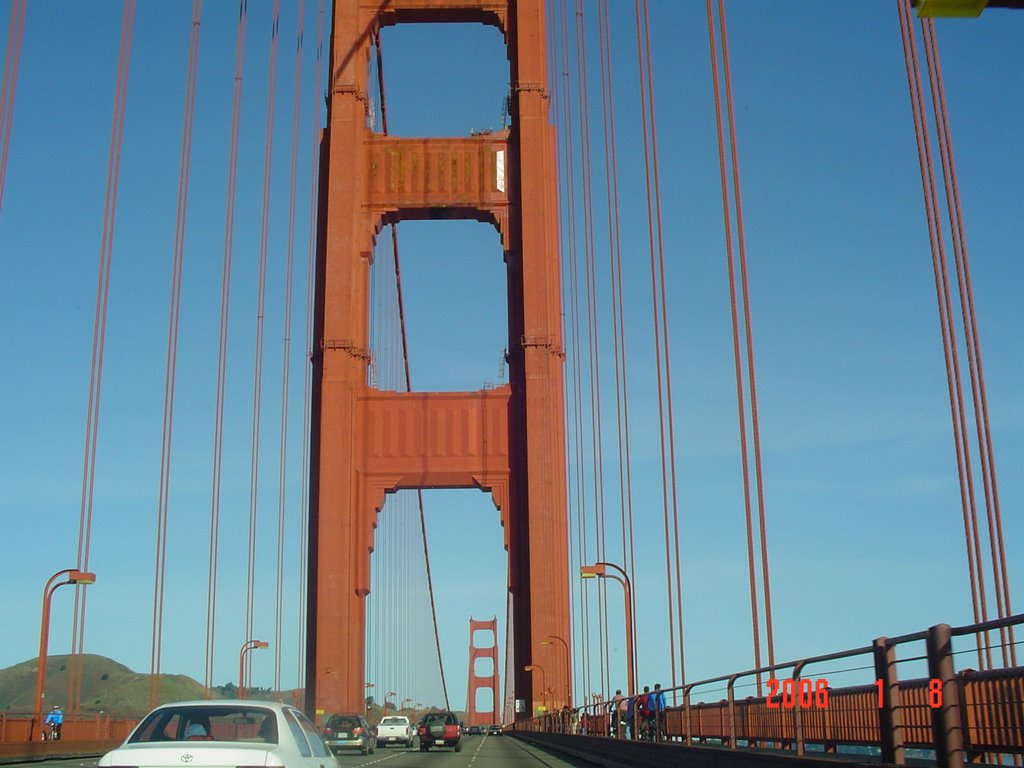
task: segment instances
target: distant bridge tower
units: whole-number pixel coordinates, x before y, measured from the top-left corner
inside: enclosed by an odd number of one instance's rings
[[[322,141],[313,375],[306,710],[361,712],[364,693],[366,597],[370,590],[370,559],[377,516],[389,491],[420,488],[475,488],[490,493],[501,517],[509,560],[508,585],[513,611],[514,692],[524,704],[517,716],[529,718],[545,697],[524,666],[536,662],[551,671],[560,668],[556,649],[540,642],[553,635],[570,636],[560,277],[555,141],[548,113],[544,0],[334,0],[327,124]],[[382,391],[369,386],[369,281],[375,235],[389,222],[456,218],[490,223],[498,231],[507,267],[509,385],[489,390],[435,393]],[[475,22],[495,26],[504,34],[510,66],[512,126],[507,132],[456,138],[383,137],[367,127],[370,101],[368,87],[371,38],[385,25],[425,22]],[[564,679],[547,679],[557,706],[568,700],[568,668]],[[438,84],[438,103],[459,97]]]
[[[501,722],[499,694],[500,688],[498,664],[497,617],[489,621],[477,621],[470,617],[469,662],[467,692],[467,713],[465,721],[467,725],[485,725]],[[477,711],[477,691],[488,688],[492,693],[492,708],[488,711]],[[476,646],[476,631],[489,631],[493,640],[489,646]],[[478,675],[476,664],[478,659],[490,659],[492,663],[490,675]]]

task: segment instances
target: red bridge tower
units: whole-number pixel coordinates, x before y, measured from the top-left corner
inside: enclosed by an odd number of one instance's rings
[[[544,696],[523,667],[535,662],[552,671],[561,665],[554,649],[540,642],[553,635],[570,636],[560,278],[554,132],[548,117],[544,0],[334,0],[327,126],[322,140],[315,326],[306,695],[306,710],[360,712],[363,706],[366,628],[365,599],[370,589],[370,556],[376,519],[389,491],[420,488],[476,488],[490,493],[503,523],[512,611],[515,697],[527,702],[522,717],[530,716]],[[436,393],[382,391],[368,385],[369,280],[375,236],[385,224],[404,220],[463,218],[492,224],[500,236],[507,268],[509,385],[490,390]],[[370,41],[381,26],[428,22],[475,22],[495,26],[505,34],[510,64],[512,126],[508,132],[459,138],[400,138],[377,134],[367,127]],[[564,679],[548,680],[557,706],[568,701],[569,668]]]
[[[500,723],[501,715],[498,710],[500,685],[498,667],[497,617],[489,621],[477,621],[470,618],[469,664],[467,690],[467,706],[466,724],[479,726]],[[492,709],[488,711],[477,711],[476,691],[488,688],[492,693]],[[476,665],[477,659],[490,659],[492,662],[491,675],[478,675]],[[489,646],[477,646],[475,636],[476,631],[489,631],[493,640]]]

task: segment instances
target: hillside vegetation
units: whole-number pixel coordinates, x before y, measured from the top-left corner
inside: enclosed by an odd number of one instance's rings
[[[81,658],[81,713],[88,715],[102,713],[114,717],[141,716],[150,710],[148,702],[150,675],[135,672],[114,660],[99,655],[83,654]],[[30,713],[32,709],[38,668],[37,658],[0,670],[0,711],[12,713]],[[43,706],[47,709],[55,703],[66,708],[70,667],[70,656],[56,655],[47,658]],[[203,685],[188,676],[160,674],[160,702],[203,698],[205,693]]]

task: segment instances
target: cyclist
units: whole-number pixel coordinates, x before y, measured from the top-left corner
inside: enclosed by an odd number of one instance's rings
[[[48,737],[51,740],[60,740],[63,720],[63,713],[58,705],[54,705],[51,711],[44,720],[44,739]]]

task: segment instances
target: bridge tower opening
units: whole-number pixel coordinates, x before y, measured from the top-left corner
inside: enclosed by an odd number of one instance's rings
[[[548,119],[544,0],[334,0],[327,125],[322,142],[313,368],[306,711],[360,711],[363,706],[366,612],[374,524],[389,491],[420,488],[476,488],[490,492],[503,523],[512,611],[515,698],[526,703],[516,717],[530,717],[546,699],[526,667],[535,664],[551,670],[560,667],[556,649],[544,640],[570,633],[560,281],[554,131]],[[392,392],[369,386],[369,278],[375,237],[388,222],[455,218],[491,223],[499,233],[507,271],[508,385],[467,392]],[[461,138],[383,136],[369,129],[368,64],[372,37],[385,25],[427,22],[477,22],[496,26],[505,36],[510,64],[510,130]],[[548,702],[559,707],[568,700],[571,671],[565,664],[565,677],[547,680]],[[321,691],[317,686],[328,672],[333,684]]]

